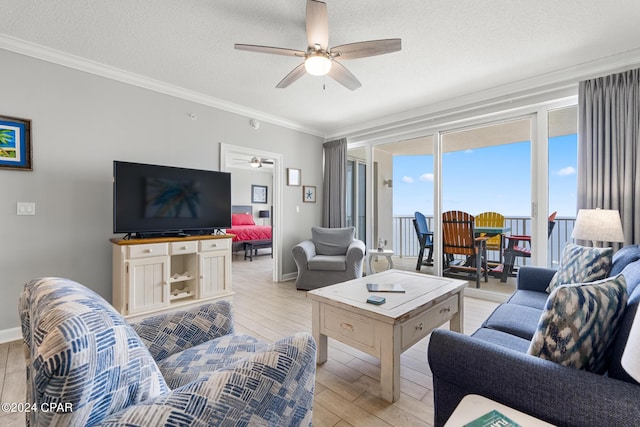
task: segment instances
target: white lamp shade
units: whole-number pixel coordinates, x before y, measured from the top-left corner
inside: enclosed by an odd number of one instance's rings
[[[617,210],[595,209],[580,209],[578,213],[571,237],[575,239],[605,242],[624,242],[624,236],[619,213]]]
[[[325,54],[319,53],[314,53],[307,57],[304,63],[306,71],[310,74],[316,76],[322,76],[327,74],[330,70],[332,66],[332,62]]]
[[[626,346],[621,359],[621,364],[623,368],[631,377],[640,382],[640,322],[639,318],[640,310],[636,314],[629,335]]]

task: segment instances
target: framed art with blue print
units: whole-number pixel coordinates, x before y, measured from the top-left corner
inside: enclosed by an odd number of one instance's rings
[[[257,203],[266,204],[267,202],[268,187],[260,185],[251,185],[251,203]]]
[[[5,116],[0,116],[0,169],[32,170],[31,124],[31,120]]]

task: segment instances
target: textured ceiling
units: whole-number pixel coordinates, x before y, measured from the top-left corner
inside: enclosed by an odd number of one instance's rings
[[[109,0],[0,0],[2,19],[0,33],[121,69],[278,117],[324,134],[464,95],[497,87],[640,48],[640,0],[483,0],[328,1],[329,46],[367,40],[398,37],[402,39],[402,50],[392,54],[343,62],[363,85],[353,93],[328,78],[305,76],[286,89],[276,89],[275,85],[300,62],[297,58],[269,55],[233,50],[234,43],[258,44],[306,50],[305,0],[252,1],[248,0]]]

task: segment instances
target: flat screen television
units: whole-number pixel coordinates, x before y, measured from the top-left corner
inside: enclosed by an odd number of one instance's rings
[[[113,232],[144,237],[176,235],[209,234],[218,229],[231,228],[231,180],[230,173],[118,161],[114,161],[113,200]]]

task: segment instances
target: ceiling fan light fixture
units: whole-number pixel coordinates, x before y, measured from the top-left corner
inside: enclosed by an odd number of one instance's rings
[[[312,75],[317,76],[321,76],[326,75],[330,71],[332,66],[332,62],[329,56],[326,52],[316,52],[308,55],[305,60],[304,65],[307,72]]]
[[[250,166],[253,168],[258,168],[262,167],[262,163],[260,159],[256,157],[253,157],[250,162]]]

